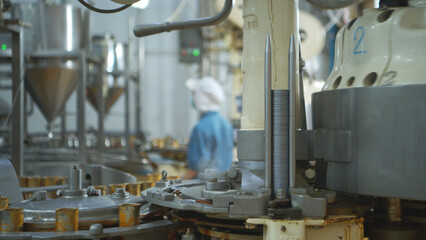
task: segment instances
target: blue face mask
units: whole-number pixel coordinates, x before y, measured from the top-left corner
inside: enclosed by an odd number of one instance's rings
[[[191,97],[190,102],[191,107],[196,110],[195,102],[193,97]]]

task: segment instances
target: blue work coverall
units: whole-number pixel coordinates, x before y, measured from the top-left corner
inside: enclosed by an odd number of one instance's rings
[[[233,157],[233,148],[234,146],[233,131],[232,127],[229,122],[222,117],[218,112],[205,112],[198,124],[193,128],[188,146],[188,162],[189,160],[188,168],[198,172],[203,172],[206,168],[215,169],[221,172],[227,170],[231,165]]]

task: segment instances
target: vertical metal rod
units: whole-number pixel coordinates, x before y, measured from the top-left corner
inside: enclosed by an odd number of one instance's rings
[[[85,50],[82,50],[79,56],[79,82],[77,90],[77,124],[79,144],[79,163],[81,167],[86,161],[86,137],[85,132],[86,134],[85,127],[85,97],[87,74],[87,61],[86,54]]]
[[[290,190],[295,187],[296,181],[296,170],[295,147],[295,136],[296,106],[295,107],[296,101],[296,75],[297,68],[296,56],[297,52],[296,51],[296,46],[294,34],[292,34],[290,38],[289,49],[288,73],[289,73],[289,106],[290,111],[289,118],[290,116],[289,123],[290,123],[289,130],[289,184]]]
[[[130,107],[129,92],[130,94],[129,87],[129,83],[130,79],[129,72],[129,64],[128,47],[125,47],[126,54],[125,63],[125,75],[124,73],[125,81],[125,136],[127,155],[127,160],[130,160]]]
[[[103,62],[102,64],[98,64],[97,84],[97,88],[98,104],[97,102],[98,108],[98,122],[97,141],[97,145],[99,153],[101,153],[104,151],[105,143],[104,129],[105,109],[105,99],[103,95],[103,86],[104,76],[105,72]]]
[[[65,104],[62,111],[61,116],[61,145],[62,147],[66,147],[67,142],[66,135],[66,104]]]
[[[265,188],[271,188],[271,179],[272,161],[271,157],[272,153],[272,143],[271,139],[272,135],[271,124],[271,115],[272,117],[271,108],[271,38],[270,34],[267,34],[266,39],[265,49],[264,70],[264,78],[265,84],[264,88],[265,94],[264,106],[265,116],[264,124],[265,134]]]
[[[24,120],[23,124],[24,128],[23,132],[24,140],[28,135],[28,116],[29,118],[28,105],[29,105],[28,102],[29,97],[27,91],[26,93],[25,88],[23,93],[24,95]]]
[[[134,91],[135,97],[135,133],[138,137],[140,135],[142,131],[141,128],[141,80],[140,75],[142,74],[137,74],[135,77],[135,93]]]
[[[145,63],[145,38],[139,38],[138,41],[139,45],[138,53],[139,71],[138,75],[136,79],[136,89],[135,87],[136,93],[136,106],[135,104],[136,110],[135,114],[136,120],[136,134],[140,135],[140,136],[144,135],[142,134],[141,109],[141,89]]]
[[[21,27],[20,27],[18,32],[12,32],[12,101],[12,120],[11,118],[12,126],[12,163],[18,176],[23,176],[23,158],[24,138],[23,133],[24,127],[23,122],[24,112],[24,70],[23,41],[23,31]]]
[[[297,96],[298,94],[297,101],[297,107],[296,111],[298,111],[298,116],[297,114],[298,122],[296,125],[296,130],[305,130],[307,129],[306,112],[304,96],[303,72],[303,70],[304,62],[301,55],[301,45],[299,40],[299,47],[298,45],[299,55],[298,53],[299,59],[299,77],[297,83]]]

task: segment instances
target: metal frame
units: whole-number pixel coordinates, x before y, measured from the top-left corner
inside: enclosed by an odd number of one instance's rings
[[[130,99],[129,92],[130,94],[129,85],[129,81],[131,80],[129,70],[129,48],[128,43],[125,48],[126,53],[125,64],[124,76],[125,80],[125,113],[124,111],[125,117],[125,135],[126,145],[125,149],[126,149],[127,160],[130,161],[131,152],[130,145],[130,109],[129,102],[130,104]]]
[[[0,28],[0,32],[5,33],[10,33],[12,36],[12,53],[11,57],[12,71],[12,100],[11,131],[12,135],[11,150],[11,161],[18,176],[23,174],[23,159],[24,137],[24,93],[25,95],[24,87],[25,83],[24,78],[24,67],[23,44],[23,27],[19,20],[13,20],[7,21],[5,20]],[[13,23],[17,26],[11,26],[7,23]]]
[[[85,51],[81,51],[80,55],[78,56],[79,60],[79,80],[78,85],[76,90],[77,92],[77,124],[79,144],[78,148],[79,152],[79,157],[78,161],[80,165],[84,164],[86,161],[86,136],[85,125],[86,127],[85,120],[85,95],[87,79],[87,59]]]
[[[98,87],[97,91],[98,97],[98,121],[97,142],[97,147],[100,154],[104,151],[105,145],[104,125],[105,111],[105,100],[103,96],[103,87],[104,69],[102,65],[102,61],[98,62],[98,77],[97,81],[98,81],[97,87]]]
[[[83,230],[72,232],[22,232],[18,233],[8,232],[0,232],[0,239],[8,240],[13,239],[22,240],[43,239],[47,240],[60,239],[100,239],[104,238],[125,236],[127,240],[128,239],[140,239],[141,233],[146,237],[143,239],[156,239],[160,238],[167,236],[169,232],[175,225],[174,223],[168,220],[161,220],[153,222],[140,224],[136,226],[127,227],[101,228],[92,228],[88,230]],[[166,236],[161,236],[164,234]]]
[[[13,27],[0,27],[0,32],[12,33],[12,54],[11,58],[12,68],[12,88],[13,94],[12,98],[13,106],[11,118],[12,131],[11,160],[14,167],[18,175],[23,175],[24,157],[24,137],[26,116],[25,112],[24,99],[25,88],[24,71],[23,32],[23,26]],[[54,51],[44,53],[33,54],[29,57],[39,58],[40,57],[65,57],[74,59],[78,59],[79,69],[79,76],[78,85],[75,91],[77,92],[77,127],[79,143],[78,152],[78,161],[80,165],[86,164],[86,146],[85,113],[87,70],[88,62],[92,62],[96,64],[100,64],[100,60],[87,55],[86,50],[72,52]],[[61,115],[61,128],[62,146],[66,146],[66,115],[65,106]]]

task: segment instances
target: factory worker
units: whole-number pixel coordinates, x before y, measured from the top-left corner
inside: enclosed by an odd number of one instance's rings
[[[191,104],[201,114],[201,119],[193,129],[190,138],[188,146],[188,168],[182,179],[188,179],[195,178],[199,172],[202,172],[206,169],[215,169],[221,172],[226,170],[230,167],[232,160],[234,143],[232,127],[229,122],[222,117],[219,112],[220,104],[224,101],[225,97],[224,92],[220,84],[213,77],[204,77],[199,80],[191,79],[186,82],[187,87],[192,91],[192,97]]]

